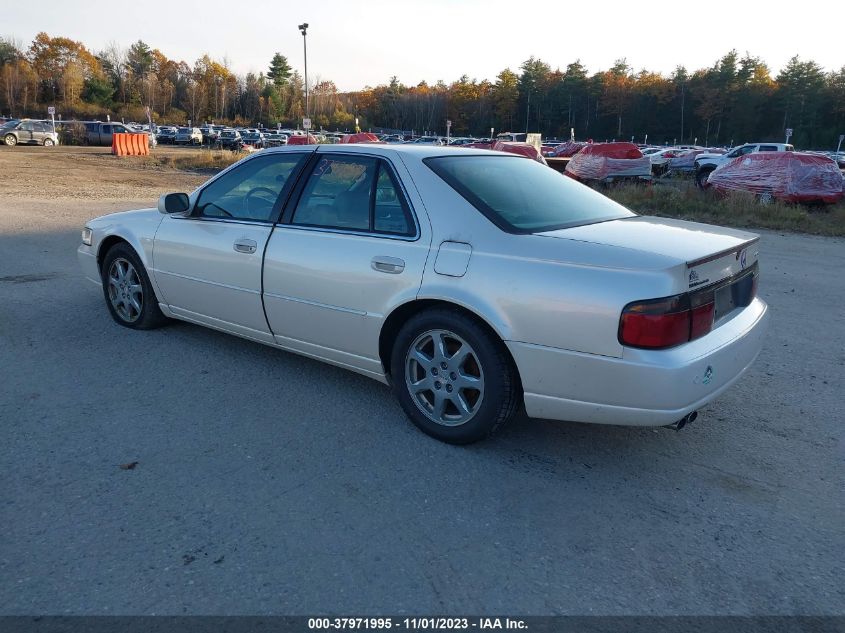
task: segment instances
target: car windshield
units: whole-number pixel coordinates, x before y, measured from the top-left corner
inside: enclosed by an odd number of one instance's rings
[[[191,130],[187,128],[180,128],[178,131],[179,133],[186,134],[191,132]]]
[[[429,158],[424,161],[432,170],[501,229],[513,233],[533,233],[635,216],[632,212],[601,194],[535,161],[515,156],[472,155]]]

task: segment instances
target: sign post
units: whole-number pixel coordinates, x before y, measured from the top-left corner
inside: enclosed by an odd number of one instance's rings
[[[56,132],[55,119],[55,107],[53,106],[49,106],[48,109],[48,113],[51,117],[52,123],[52,130],[54,134]]]
[[[307,117],[303,117],[303,128],[306,132],[310,130],[311,128],[311,119]]]
[[[843,142],[844,139],[845,141],[845,134],[843,134],[839,136],[839,139],[837,149],[837,153],[839,153]]]
[[[790,138],[793,134],[793,129],[788,127],[785,131],[786,135],[786,138],[785,143],[788,144]]]
[[[490,129],[490,136],[491,140],[494,139],[494,129],[492,126]]]
[[[450,132],[452,123],[451,120],[447,120],[446,123],[446,144],[449,145],[450,141]]]

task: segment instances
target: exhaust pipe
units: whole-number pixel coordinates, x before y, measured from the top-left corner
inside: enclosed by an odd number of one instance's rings
[[[675,422],[665,427],[678,431],[688,424],[693,422],[697,419],[698,415],[697,411],[692,411],[682,418]]]

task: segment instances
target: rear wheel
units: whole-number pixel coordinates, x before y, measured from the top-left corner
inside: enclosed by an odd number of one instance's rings
[[[423,312],[411,318],[400,330],[392,352],[391,369],[394,391],[405,412],[414,424],[424,432],[442,441],[455,444],[467,444],[484,438],[513,418],[520,401],[520,391],[517,373],[502,342],[490,334],[472,318],[457,310],[439,308]]]
[[[102,266],[101,275],[104,294],[109,311],[113,319],[119,324],[132,329],[152,329],[163,325],[167,319],[161,311],[149,278],[139,258],[133,249],[126,243],[119,243],[112,247],[105,256]]]
[[[9,134],[5,136],[4,141],[7,146],[15,146],[17,143],[17,139],[15,135],[13,134]]]

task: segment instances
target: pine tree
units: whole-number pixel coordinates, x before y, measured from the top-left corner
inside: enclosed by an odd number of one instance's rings
[[[267,77],[275,86],[280,87],[287,83],[291,75],[291,68],[286,58],[277,52],[272,59],[269,69],[267,73]]]

